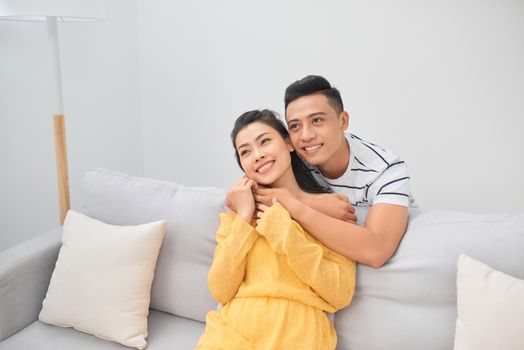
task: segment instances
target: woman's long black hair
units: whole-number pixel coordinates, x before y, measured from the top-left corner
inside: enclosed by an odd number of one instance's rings
[[[275,129],[285,140],[289,140],[289,134],[283,122],[277,118],[276,114],[269,110],[266,109],[262,110],[257,110],[249,111],[239,116],[235,122],[234,127],[231,133],[231,138],[235,152],[235,156],[238,164],[242,168],[239,155],[236,149],[236,144],[235,139],[239,132],[248,125],[254,122],[261,122]],[[331,193],[332,191],[329,187],[321,185],[313,176],[310,170],[296,152],[292,150],[291,155],[291,164],[297,183],[303,191],[310,193]]]

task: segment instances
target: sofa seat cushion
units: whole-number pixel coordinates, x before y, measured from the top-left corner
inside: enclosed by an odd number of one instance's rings
[[[72,350],[70,349],[81,350],[131,349],[122,345],[101,339],[89,334],[80,332],[70,328],[64,328],[48,325],[40,321],[36,321],[21,331],[0,343],[0,350]],[[154,310],[150,310],[148,320],[149,322],[148,350],[156,350],[171,349],[188,350],[193,349],[204,330],[205,324],[200,322],[180,317]]]

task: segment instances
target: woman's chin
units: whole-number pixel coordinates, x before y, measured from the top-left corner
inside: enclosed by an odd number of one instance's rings
[[[275,181],[272,177],[266,176],[268,177],[262,176],[260,176],[255,179],[255,182],[257,182],[257,184],[269,187],[271,187],[271,185],[275,183]]]
[[[270,187],[273,182],[271,181],[267,181],[261,180],[259,181],[255,181],[260,185],[261,185],[265,186]]]

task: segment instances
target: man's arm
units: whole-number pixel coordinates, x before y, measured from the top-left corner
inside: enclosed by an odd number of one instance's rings
[[[355,223],[357,222],[357,218],[355,214],[355,209],[350,203],[348,197],[341,194],[335,193],[327,193],[323,195],[319,195],[303,197],[298,197],[299,200],[306,205],[330,217],[348,222]],[[229,192],[225,199],[225,206],[235,213],[237,210],[231,200]],[[258,201],[268,206],[272,204],[270,197],[263,199],[259,196]],[[256,187],[261,189],[266,187],[258,185]]]
[[[406,207],[388,204],[376,204],[370,208],[364,227],[334,219],[319,212],[307,211],[297,212],[294,218],[310,233],[331,249],[343,255],[360,263],[376,268],[383,266],[394,254],[406,230],[408,218],[408,211]]]
[[[330,217],[310,207],[299,200],[288,191],[284,189],[257,189],[257,194],[266,197],[274,197],[289,211],[291,216],[307,231],[329,248],[338,253],[358,262],[378,269],[387,262],[395,252],[406,230],[408,219],[408,208],[403,206],[388,204],[375,204],[370,209],[364,227]]]
[[[321,196],[317,195],[309,197],[298,197],[299,200],[308,206],[324,214],[333,218],[348,222],[355,223],[357,222],[357,218],[355,214],[355,210],[346,196],[336,193],[330,193]]]

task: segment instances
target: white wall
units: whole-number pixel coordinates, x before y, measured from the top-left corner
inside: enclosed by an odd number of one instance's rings
[[[351,117],[351,130],[362,137],[388,146],[408,162],[413,180],[413,189],[420,206],[425,208],[485,212],[524,212],[524,189],[518,181],[524,175],[522,123],[524,107],[524,2],[515,0],[409,1],[244,1],[238,0],[173,2],[157,0],[108,0],[107,20],[102,23],[64,23],[59,29],[73,209],[79,205],[81,175],[89,167],[101,167],[193,185],[228,186],[241,174],[234,161],[229,135],[234,119],[245,110],[268,107],[282,113],[284,88],[291,82],[311,73],[325,75],[342,93]],[[54,104],[49,70],[50,48],[44,23],[0,22],[0,250],[58,225],[54,150],[51,117]]]
[[[240,173],[234,161],[228,136],[235,118],[246,110],[266,107],[283,112],[283,91],[289,83],[308,74],[323,74],[341,91],[351,117],[351,131],[364,138],[386,145],[408,162],[413,181],[413,192],[422,208],[484,212],[524,212],[524,191],[518,180],[524,173],[524,165],[520,153],[524,148],[524,140],[518,135],[523,128],[524,94],[524,3],[520,1],[365,1],[268,1],[260,2],[236,0],[218,2],[207,0],[181,3],[156,0],[138,0],[138,21],[142,114],[144,130],[145,175],[178,181],[190,185],[229,186]]]
[[[47,58],[50,54],[46,30],[41,24],[0,21],[0,238],[0,249],[28,238],[36,233],[31,231],[38,225],[44,230],[57,226],[58,210],[56,190],[56,177],[53,167],[48,164],[54,165],[52,117],[51,116],[53,105],[50,98],[49,85],[53,78],[47,73],[50,62]]]
[[[85,170],[92,167],[104,167],[139,175],[143,172],[141,125],[139,109],[137,40],[136,27],[136,3],[125,0],[110,0],[107,9],[107,21],[100,23],[59,23],[59,35],[61,52],[69,165],[71,204],[73,209],[79,207],[81,177]],[[52,116],[55,111],[54,82],[51,71],[51,50],[45,23],[0,21],[0,250],[44,232],[59,225],[59,221]]]

